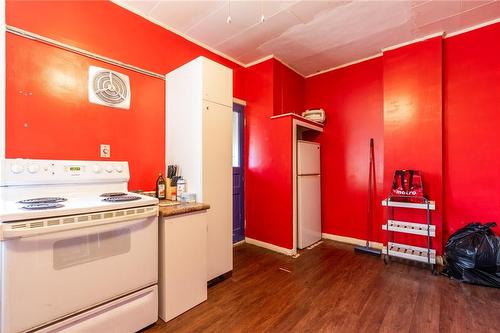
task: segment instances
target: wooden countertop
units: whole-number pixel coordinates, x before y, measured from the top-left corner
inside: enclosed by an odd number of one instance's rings
[[[183,214],[199,211],[210,209],[210,205],[202,203],[192,203],[173,205],[163,206],[161,205],[171,202],[167,200],[160,200],[159,207],[159,212],[160,216],[165,217],[173,216]]]

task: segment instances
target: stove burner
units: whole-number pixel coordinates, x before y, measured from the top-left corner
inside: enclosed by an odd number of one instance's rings
[[[104,198],[103,201],[110,202],[117,202],[132,201],[141,199],[142,198],[138,196],[126,195],[122,195],[120,196],[113,196]]]
[[[58,197],[43,197],[41,198],[35,198],[18,201],[18,203],[23,204],[53,204],[55,203],[67,201],[67,199],[66,198]]]
[[[108,193],[104,193],[99,196],[102,197],[111,197],[126,196],[127,194],[128,193],[120,192],[106,192]]]
[[[24,209],[31,210],[35,210],[52,209],[64,207],[64,205],[56,203],[37,203],[33,204],[29,204],[22,207]]]

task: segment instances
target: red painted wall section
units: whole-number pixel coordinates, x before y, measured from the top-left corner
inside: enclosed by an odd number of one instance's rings
[[[495,221],[500,225],[500,182],[499,178],[500,166],[500,44],[500,23],[446,39],[444,53],[445,66],[444,77],[444,156],[445,194],[445,240],[452,233],[466,224],[475,221],[484,222]],[[496,227],[496,232],[500,235],[500,228]]]
[[[6,157],[99,160],[99,144],[111,144],[111,160],[128,160],[131,170],[130,189],[154,190],[156,175],[165,168],[164,81],[103,63],[50,46],[7,33]],[[234,96],[244,99],[244,68],[221,57],[110,2],[104,1],[10,1],[6,2],[6,18],[7,24],[32,32],[145,69],[160,73],[166,73],[199,56],[205,56],[234,69]],[[119,71],[130,77],[132,95],[130,110],[115,109],[91,104],[87,101],[87,71],[90,64]]]
[[[442,141],[443,116],[442,111],[442,60],[443,42],[441,36],[383,53],[384,130],[384,193],[389,193],[395,169],[412,169],[421,170],[423,174],[425,196],[436,201],[437,209],[432,215],[432,223],[436,225],[437,229],[434,246],[440,253],[441,245],[441,229],[443,214],[443,180]],[[405,221],[424,221],[425,215],[423,211],[417,213],[411,210],[398,209],[395,218]],[[424,245],[424,237],[410,236],[403,237],[398,234],[395,238],[396,243],[399,240],[417,245]]]
[[[362,239],[366,239],[369,232],[367,222],[368,198],[369,138],[375,138],[375,152],[377,196],[382,197],[383,155],[383,134],[382,59],[376,58],[371,60],[316,76],[307,79],[305,86],[305,108],[324,108],[327,118],[323,133],[317,136],[317,140],[322,146],[322,230],[326,233]],[[380,228],[373,227],[370,239],[379,241],[381,236]],[[376,226],[380,225],[381,208],[374,202]]]
[[[271,120],[270,118],[274,113],[274,59],[270,60],[245,69],[247,106],[245,110],[246,116],[245,145],[246,160],[245,179],[245,193],[246,237],[272,244],[289,249],[293,247],[293,233],[292,214],[293,210],[292,185],[292,119],[281,119]]]
[[[274,75],[274,83],[273,87],[274,93],[274,110],[273,114],[275,115],[291,113],[301,114],[304,110],[304,99],[305,79],[294,71],[276,59],[273,59]]]
[[[236,70],[234,89],[234,96],[244,99],[242,85],[238,80],[241,66],[232,62],[177,35],[109,1],[87,1],[83,0],[67,1],[24,1],[6,0],[6,20],[7,24],[65,43],[139,67],[152,71],[165,74],[199,56],[204,56]]]
[[[131,83],[131,103],[130,110],[111,108],[89,103],[87,92],[88,65],[103,66],[94,60],[13,35],[7,33],[6,100],[6,157],[13,158],[94,160],[99,158],[100,144],[110,144],[112,160],[126,160],[130,162],[131,179],[129,185],[130,189],[153,189],[158,171],[163,170],[165,151],[164,81],[148,77],[141,74],[107,65],[105,67],[128,75]]]

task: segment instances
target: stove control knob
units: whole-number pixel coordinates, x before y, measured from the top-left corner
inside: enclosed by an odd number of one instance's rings
[[[116,167],[115,165],[115,170],[119,173],[123,172],[123,168],[122,165],[117,165]]]
[[[22,173],[24,170],[24,166],[20,164],[12,164],[11,167],[11,171],[16,174]]]
[[[28,172],[33,174],[38,172],[40,168],[39,169],[39,165],[35,164],[30,164],[28,167]]]
[[[99,174],[102,170],[101,166],[97,164],[93,166],[92,169],[94,173]]]
[[[113,171],[113,167],[111,165],[107,165],[109,166],[106,166],[105,171],[109,173],[111,173]]]

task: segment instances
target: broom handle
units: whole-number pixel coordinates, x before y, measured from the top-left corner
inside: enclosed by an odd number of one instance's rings
[[[367,220],[368,224],[367,233],[366,246],[369,247],[369,240],[371,236],[372,224],[372,184],[374,180],[375,175],[374,174],[374,140],[372,137],[370,140],[370,146],[369,169],[369,173],[368,196],[368,209]]]

